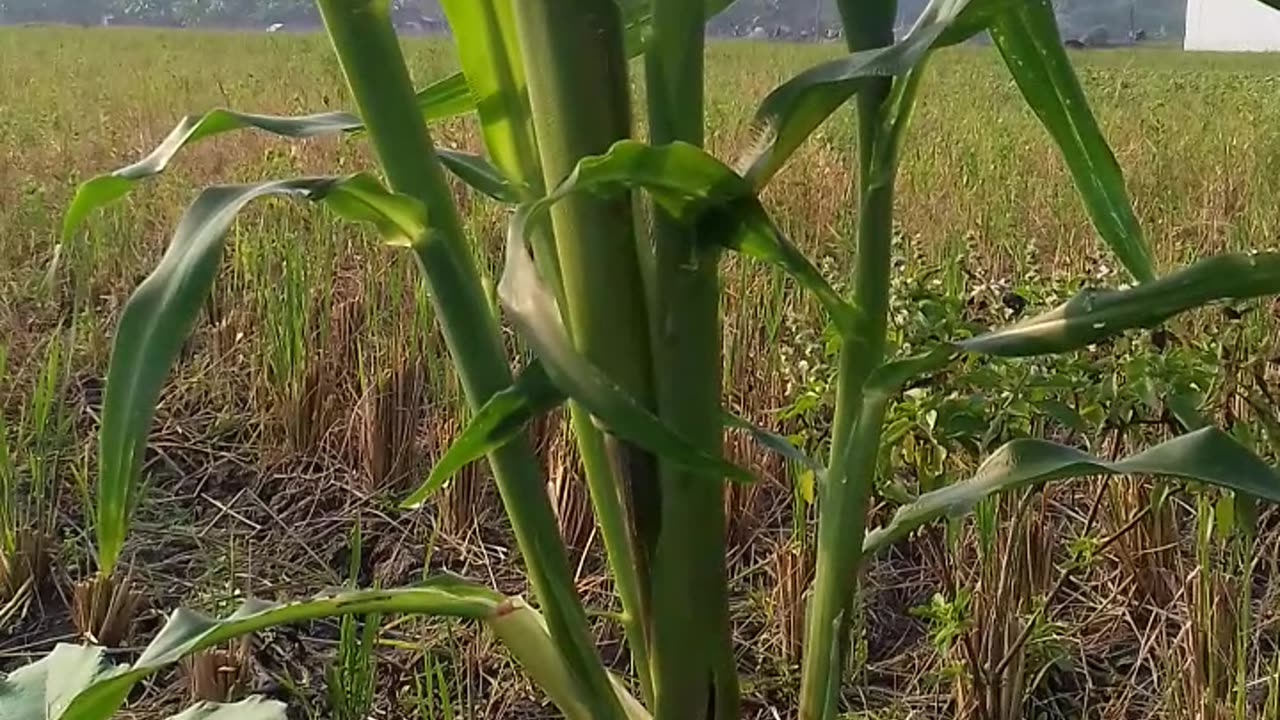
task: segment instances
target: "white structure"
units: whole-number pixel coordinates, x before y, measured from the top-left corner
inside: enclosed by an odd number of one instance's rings
[[[276,33],[282,30],[286,26],[282,23],[273,23],[266,28],[266,33]]]
[[[1258,0],[1188,0],[1184,48],[1188,50],[1229,51],[1280,51],[1280,12],[1265,5]]]

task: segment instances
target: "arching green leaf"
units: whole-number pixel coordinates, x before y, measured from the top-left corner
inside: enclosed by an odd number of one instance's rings
[[[463,72],[475,101],[485,145],[489,156],[502,174],[522,185],[541,185],[537,176],[538,154],[531,122],[531,113],[523,64],[515,28],[512,0],[443,0],[442,5],[447,17]]]
[[[530,421],[563,404],[566,396],[552,382],[540,362],[535,360],[527,365],[511,386],[493,395],[470,421],[432,468],[425,482],[400,504],[404,508],[416,508],[428,499],[462,468],[516,438]]]
[[[123,544],[151,421],[165,378],[192,329],[210,289],[221,258],[226,233],[240,210],[252,200],[267,195],[291,195],[324,202],[346,218],[374,222],[389,241],[404,243],[425,235],[426,217],[419,203],[409,198],[388,192],[371,176],[361,175],[344,178],[306,178],[249,185],[217,186],[203,191],[184,215],[163,258],[125,304],[115,335],[106,386],[99,447],[100,455],[96,523],[100,571],[110,573]]]
[[[1132,329],[1153,327],[1175,315],[1223,299],[1239,300],[1280,294],[1280,253],[1235,253],[1207,258],[1152,282],[1124,290],[1086,289],[1055,309],[1006,327],[953,343],[943,343],[927,354],[890,363],[877,370],[868,381],[865,398],[869,402],[886,402],[906,381],[942,369],[960,353],[974,353],[1004,357],[1019,357],[1070,352],[1107,339]],[[1193,428],[1203,426],[1203,419],[1191,424],[1191,418],[1199,416],[1193,409],[1182,408],[1176,413]]]
[[[202,115],[185,117],[155,150],[137,162],[108,174],[100,175],[85,182],[78,189],[63,218],[62,241],[68,242],[90,213],[127,195],[137,183],[164,172],[175,156],[186,146],[204,139],[232,131],[251,128],[290,138],[303,138],[358,130],[363,128],[358,117],[349,113],[335,112],[295,117],[287,117],[242,113],[224,109],[216,109]],[[499,172],[477,155],[442,149],[437,151],[443,165],[465,182],[480,191],[503,202],[515,202],[520,194]]]
[[[574,691],[568,668],[550,637],[540,614],[517,597],[506,597],[487,588],[445,575],[417,587],[386,590],[348,590],[288,603],[246,602],[232,614],[220,620],[181,608],[172,614],[162,630],[132,665],[111,666],[105,660],[102,648],[59,645],[49,656],[0,679],[0,718],[7,720],[105,720],[115,715],[137,683],[197,652],[270,627],[353,614],[412,614],[473,619],[483,621],[570,720],[590,719]],[[273,719],[281,717],[279,704],[254,698],[231,705],[200,704],[177,716],[173,720]],[[648,716],[620,684],[613,685],[631,720],[649,720]]]
[[[873,553],[906,536],[916,528],[941,517],[956,517],[967,513],[984,499],[998,493],[1044,483],[1052,480],[1098,475],[1139,474],[1181,478],[1227,488],[1280,503],[1280,478],[1272,468],[1225,433],[1215,428],[1205,428],[1174,439],[1120,461],[1107,461],[1073,448],[1041,440],[1016,439],[995,451],[968,480],[922,495],[915,501],[899,508],[887,524],[868,533],[864,543],[864,553]]]
[[[125,196],[137,181],[162,173],[176,154],[189,143],[223,133],[248,127],[254,127],[275,134],[298,138],[348,131],[362,127],[358,118],[350,113],[337,112],[295,117],[285,117],[239,113],[223,109],[216,109],[202,115],[186,116],[153,151],[139,161],[106,175],[97,176],[81,185],[64,215],[62,241],[67,242],[91,211]]]
[[[943,32],[934,45],[938,48],[962,43],[987,30],[999,14],[1019,4],[1023,0],[970,0]]]
[[[467,425],[436,463],[425,482],[401,503],[401,507],[409,509],[418,507],[442,487],[463,467],[513,439],[534,419],[563,404],[567,397],[554,384],[538,360],[533,360],[521,373],[512,386],[496,394]],[[784,437],[727,411],[723,418],[726,427],[745,431],[766,449],[819,474],[823,472],[823,467]]]
[[[1087,289],[1057,308],[1010,326],[957,343],[957,347],[967,351],[1004,356],[1025,356],[1065,352],[1084,347],[1133,328],[1152,327],[1177,314],[1222,299],[1246,299],[1280,293],[1280,253],[1229,254],[1207,258],[1156,280],[1125,290]]]
[[[658,146],[625,139],[613,145],[606,154],[583,158],[566,179],[549,194],[518,213],[513,223],[513,233],[525,239],[533,221],[565,197],[582,191],[605,192],[618,188],[643,188],[674,218],[699,223],[699,237],[780,268],[821,303],[845,337],[853,337],[857,311],[844,301],[800,250],[785,237],[763,208],[749,184],[726,165],[695,145],[679,142]]]
[[[960,17],[971,0],[932,0],[903,39],[887,47],[858,52],[811,67],[775,89],[763,100],[752,122],[753,141],[736,163],[736,168],[757,189],[763,187],[819,125],[858,91],[864,78],[902,75],[912,69],[930,49],[939,43],[945,31]],[[979,18],[969,24],[976,29]]]
[[[1155,266],[1127,192],[1122,171],[1098,125],[1063,46],[1050,0],[1025,0],[996,15],[990,30],[994,42],[1025,98],[1059,148],[1095,228],[1123,265],[1140,283],[1155,278]]]
[[[249,600],[228,617],[217,619],[184,608],[175,611],[158,635],[146,648],[136,662],[96,681],[78,694],[58,720],[98,720],[102,708],[118,709],[138,682],[192,654],[258,630],[308,620],[344,615],[375,613],[408,613],[490,620],[505,600],[502,596],[482,587],[451,580],[444,584],[404,589],[347,591],[284,604]]]
[[[436,154],[442,165],[467,185],[493,199],[504,203],[515,204],[521,201],[527,194],[527,190],[521,185],[513,183],[496,168],[479,155],[441,148],[436,148]]]

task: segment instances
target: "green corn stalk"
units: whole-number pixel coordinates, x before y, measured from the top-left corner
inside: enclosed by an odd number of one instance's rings
[[[733,718],[738,716],[738,688],[729,627],[722,483],[664,462],[661,468],[661,532],[654,552],[652,585],[655,710],[657,717],[700,717],[712,707],[716,718]],[[653,209],[651,313],[653,352],[659,416],[672,428],[711,454],[722,453],[720,292],[717,249],[700,244],[696,230],[659,206]],[[701,146],[704,133],[703,103],[704,41],[702,7],[682,0],[654,0],[652,32],[645,65],[650,143],[660,145],[679,141]],[[703,601],[689,603],[690,595]]]
[[[552,187],[569,175],[581,159],[604,152],[615,142],[629,136],[631,119],[621,19],[614,3],[591,0],[517,0],[515,14],[525,67],[529,68],[529,94],[539,146],[542,180]],[[626,195],[612,198],[575,197],[550,211],[554,242],[538,242],[542,274],[553,280],[561,315],[577,350],[641,404],[651,405],[653,379],[647,333],[634,331],[648,327],[644,290],[630,200]],[[572,408],[572,422],[592,499],[624,610],[627,636],[644,697],[652,697],[646,584],[652,552],[654,486],[652,457],[596,428],[588,412],[576,402]],[[626,507],[633,509],[629,523]]]
[[[861,557],[859,539],[863,534],[880,439],[879,419],[862,412],[865,383],[884,357],[889,303],[889,284],[896,160],[893,135],[901,129],[889,122],[890,96],[895,88],[893,78],[871,78],[857,97],[858,147],[858,210],[856,267],[853,281],[855,305],[862,313],[855,343],[844,342],[840,359],[830,455],[826,477],[821,490],[814,587],[806,620],[800,711],[803,719],[833,716],[840,683],[848,653],[848,639]],[[846,41],[851,53],[891,45],[897,10],[897,2],[860,2],[849,0],[837,4],[847,31]]]
[[[416,109],[412,86],[385,0],[319,0],[319,6],[331,40],[371,140],[393,189],[421,202],[432,225],[432,231],[412,245],[432,296],[436,298],[438,318],[468,400],[475,410],[512,381],[498,330],[466,243],[458,214],[428,133]],[[547,609],[550,634],[567,654],[582,701],[597,717],[616,717],[622,714],[592,642],[584,611],[577,596],[549,500],[545,494],[536,457],[526,442],[516,441],[492,452],[490,463],[535,592]]]

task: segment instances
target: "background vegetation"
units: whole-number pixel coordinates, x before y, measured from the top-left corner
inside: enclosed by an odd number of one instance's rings
[[[0,22],[63,22],[94,25],[110,14],[116,22],[192,26],[198,25],[260,27],[277,22],[316,27],[320,21],[313,2],[306,0],[0,0]],[[1177,39],[1183,32],[1186,0],[1054,0],[1065,37],[1078,37],[1098,27],[1106,27],[1113,39],[1123,39],[1134,27]],[[820,26],[823,30],[839,28],[834,0],[738,0],[709,25],[712,32],[742,34],[756,26],[772,32],[786,27],[785,35],[799,34]],[[440,20],[444,15],[437,0],[395,0],[396,16],[401,23],[420,22],[425,18]],[[899,3],[900,24],[908,23],[926,6],[926,0],[904,0]]]
[[[462,402],[438,338],[418,333],[429,310],[407,262],[366,235],[282,203],[250,211],[238,224],[230,264],[162,402],[147,462],[148,488],[126,552],[153,606],[226,610],[242,595],[297,597],[346,581],[399,585],[442,567],[521,591],[494,493],[478,465],[421,514],[391,509],[460,427]],[[70,630],[63,597],[88,551],[80,483],[93,475],[91,451],[111,330],[120,305],[162,248],[193,187],[209,182],[363,167],[357,142],[330,139],[290,146],[248,133],[194,147],[171,173],[93,220],[84,242],[54,253],[57,217],[76,182],[153,147],[176,120],[166,108],[236,107],[291,114],[341,105],[341,78],[322,37],[11,28],[0,35],[0,140],[10,154],[0,169],[0,386],[0,507],[18,509],[54,538],[57,571],[0,608],[0,656],[7,665],[40,653]],[[859,673],[867,694],[847,700],[883,717],[944,715],[976,691],[973,666],[996,670],[1011,643],[999,619],[1034,620],[1018,672],[1032,711],[1061,717],[1195,716],[1194,699],[1223,684],[1224,712],[1276,716],[1276,515],[1259,517],[1259,562],[1235,560],[1223,509],[1172,502],[1152,513],[1142,483],[1082,481],[985,508],[977,519],[878,558],[864,587]],[[934,59],[902,164],[898,255],[920,260],[913,275],[900,274],[893,337],[898,346],[956,335],[1057,303],[1084,278],[1113,278],[1056,154],[993,56],[955,48]],[[1262,304],[1201,312],[1159,334],[1135,335],[1092,353],[1016,365],[984,362],[955,371],[946,394],[915,387],[892,409],[896,483],[910,490],[962,477],[985,451],[1014,436],[1044,433],[1115,455],[1168,432],[1141,378],[1166,375],[1209,396],[1222,423],[1273,460],[1274,306]],[[1229,248],[1271,249],[1279,227],[1280,89],[1274,59],[1142,51],[1075,55],[1155,248],[1166,265]],[[755,714],[793,705],[812,476],[737,439],[731,449],[768,481],[730,495],[736,650]],[[817,311],[779,275],[737,273],[727,270],[726,367],[734,410],[815,450],[828,434],[833,356]],[[442,623],[421,629],[400,624],[380,633],[377,703],[424,717],[537,715],[519,678],[480,638]],[[854,135],[850,116],[840,113],[772,185],[766,199],[785,231],[836,278],[849,276]],[[783,79],[835,50],[805,45],[713,44],[708,67],[710,150],[741,147],[754,102]],[[319,624],[248,647],[240,685],[291,694],[323,715],[335,646],[358,629]],[[600,552],[567,438],[554,421],[538,432],[564,534],[577,555],[580,587],[604,598]],[[496,257],[504,227],[500,212],[460,191],[465,217]],[[454,66],[447,45],[424,41],[409,45],[417,79],[436,78]],[[455,120],[435,130],[440,145],[476,150],[475,127]],[[1027,546],[1005,543],[1014,522],[1036,527]]]

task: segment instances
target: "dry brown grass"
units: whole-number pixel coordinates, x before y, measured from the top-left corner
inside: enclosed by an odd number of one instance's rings
[[[149,485],[130,546],[138,574],[129,582],[76,585],[69,604],[51,587],[0,640],[3,662],[45,649],[69,621],[106,645],[125,643],[133,617],[149,637],[159,617],[139,605],[224,607],[236,592],[284,599],[340,583],[347,527],[359,520],[367,542],[362,580],[404,585],[438,569],[459,572],[515,593],[525,589],[483,462],[464,470],[424,513],[400,514],[389,507],[456,435],[466,416],[410,268],[367,235],[295,206],[273,203],[246,212],[213,302],[161,404],[146,468]],[[846,701],[879,717],[1015,717],[1025,709],[1011,699],[1037,686],[1047,717],[1195,717],[1208,680],[1203,628],[1228,621],[1221,608],[1240,580],[1216,576],[1210,596],[1187,589],[1197,564],[1188,544],[1189,508],[1172,503],[1144,516],[1150,485],[1126,478],[1105,491],[1089,481],[1037,498],[1028,512],[1000,514],[997,551],[983,558],[967,525],[947,548],[939,531],[888,553],[868,569],[861,666],[849,678]],[[60,259],[53,289],[46,286],[56,217],[77,180],[130,160],[152,146],[183,113],[220,105],[282,114],[342,106],[340,80],[320,37],[1,29],[0,95],[0,323],[12,370],[0,380],[0,411],[17,418],[30,391],[44,339],[63,322],[77,329],[71,374],[85,397],[74,413],[76,443],[91,446],[114,318],[131,289],[154,262],[194,187],[208,182],[365,168],[368,157],[356,138],[287,144],[248,132],[185,151],[170,173],[92,220],[85,237]],[[904,159],[898,206],[904,247],[930,265],[964,265],[975,283],[1040,274],[1114,278],[1053,151],[989,53],[962,48],[935,61]],[[1280,227],[1280,143],[1275,59],[1217,58],[1209,68],[1173,53],[1082,55],[1082,75],[1117,151],[1152,242],[1166,265],[1222,248],[1273,246]],[[726,451],[761,475],[762,483],[727,493],[738,658],[755,717],[786,716],[795,690],[811,510],[795,502],[793,468],[732,433]],[[725,268],[726,404],[744,417],[799,438],[818,454],[830,421],[820,410],[776,420],[806,387],[822,357],[821,321],[813,304],[777,275],[731,258]],[[851,121],[841,114],[799,153],[765,198],[781,226],[840,286],[847,282],[853,212]],[[448,658],[456,698],[478,717],[542,717],[523,679],[484,639],[465,628],[409,623],[392,628],[379,711],[395,713],[423,654]],[[711,148],[724,158],[741,144],[752,105],[776,83],[832,49],[714,44],[709,65]],[[576,456],[558,416],[534,429],[563,534],[580,568],[579,584],[594,607],[613,609]],[[281,327],[284,248],[292,243],[312,265],[300,295],[306,360],[277,377],[266,326]],[[974,627],[954,653],[938,653],[911,608],[963,586],[974,591]],[[1102,496],[1097,525],[1117,535],[1097,563],[1059,582],[1065,544],[1085,527],[1092,499]],[[201,697],[245,688],[243,647],[199,659],[189,674]],[[314,677],[331,654],[334,627],[317,623],[271,673]],[[458,191],[478,252],[492,271],[503,216]],[[1044,678],[1045,658],[1016,647],[1041,597],[1061,584],[1045,614],[1058,648]],[[66,547],[57,560],[72,566],[87,554],[83,508],[69,490],[58,507]],[[1250,681],[1272,672],[1274,610],[1259,599]],[[443,44],[414,42],[409,46],[419,78],[436,77],[453,64]],[[434,129],[440,143],[474,150],[479,142],[469,121],[452,121]],[[616,627],[601,619],[597,627],[606,659],[625,670]],[[1278,583],[1258,569],[1258,597],[1275,599]],[[1246,350],[1262,357],[1272,345],[1253,339]],[[284,641],[258,638],[254,656]],[[1276,538],[1276,523],[1263,518],[1264,538]],[[1233,110],[1207,117],[1204,103]],[[119,70],[99,81],[105,63]]]

